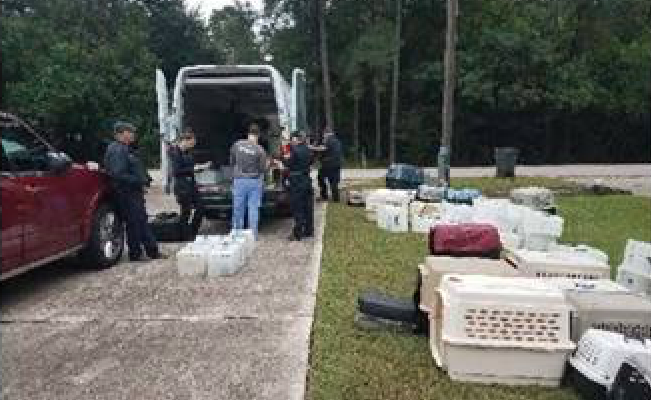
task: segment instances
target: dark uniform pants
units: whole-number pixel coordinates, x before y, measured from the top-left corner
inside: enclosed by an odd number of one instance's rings
[[[147,256],[157,256],[159,253],[158,245],[149,225],[147,219],[147,214],[145,204],[144,193],[132,192],[130,193],[120,193],[118,196],[120,206],[126,225],[127,242],[129,255],[130,258],[141,258],[143,247]]]
[[[289,180],[290,185],[289,190],[291,211],[295,220],[294,232],[294,236],[299,237],[309,236],[313,235],[313,223],[314,201],[311,179],[307,173],[290,175]]]
[[[197,191],[193,190],[192,192],[185,194],[177,194],[177,201],[180,207],[180,224],[182,231],[180,236],[184,239],[188,238],[197,234],[203,220],[205,212],[199,198]],[[190,231],[185,230],[189,227]],[[192,216],[190,221],[191,214]]]
[[[320,189],[320,195],[321,199],[325,200],[329,200],[328,189],[329,185],[332,196],[332,201],[339,202],[339,190],[338,186],[340,180],[341,168],[329,168],[327,167],[319,169],[318,174],[318,182]]]

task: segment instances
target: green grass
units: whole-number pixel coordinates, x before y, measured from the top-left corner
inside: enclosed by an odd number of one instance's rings
[[[365,221],[363,209],[347,207],[339,204],[331,204],[328,209],[322,265],[315,319],[313,327],[308,390],[308,398],[313,400],[330,399],[399,399],[494,400],[578,400],[571,388],[556,389],[469,384],[453,382],[433,364],[426,338],[391,332],[366,331],[356,328],[353,323],[358,293],[368,288],[376,288],[398,296],[411,296],[416,280],[416,267],[426,254],[425,235],[413,234],[390,234]],[[595,245],[608,253],[615,264],[619,262],[626,238],[630,237],[647,241],[651,240],[651,204],[648,199],[629,196],[577,196],[558,199],[561,213],[566,219],[566,230],[563,239]],[[490,183],[479,181],[476,186],[489,187]]]

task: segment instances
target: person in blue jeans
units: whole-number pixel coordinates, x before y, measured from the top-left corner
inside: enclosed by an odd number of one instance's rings
[[[256,238],[258,233],[259,211],[263,194],[264,176],[268,166],[268,156],[258,142],[261,128],[256,124],[250,124],[248,131],[247,138],[239,140],[231,146],[230,157],[230,162],[233,167],[233,216],[232,225],[233,229],[243,229],[245,213],[248,217],[248,227],[253,231]]]

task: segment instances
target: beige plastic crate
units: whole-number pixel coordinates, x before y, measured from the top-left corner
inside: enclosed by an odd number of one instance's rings
[[[634,337],[651,338],[651,299],[628,292],[611,292],[580,290],[566,291],[567,299],[575,309],[572,315],[571,326],[571,338],[577,342],[588,329],[594,328],[619,333]]]
[[[545,280],[521,278],[468,275],[445,275],[440,288],[443,316],[439,341],[436,345],[439,358],[453,380],[508,384],[533,384],[547,386],[559,386],[566,359],[575,346],[570,339],[570,316],[571,308],[567,303],[563,291],[548,284]]]
[[[610,266],[599,259],[575,252],[554,251],[548,252],[519,249],[514,250],[510,250],[507,258],[524,276],[540,278],[560,278],[583,279],[609,279],[610,275]]]
[[[437,291],[444,275],[452,273],[465,275],[476,274],[491,276],[521,276],[521,273],[507,262],[503,260],[497,260],[477,258],[461,258],[441,256],[427,256],[424,264],[419,265],[422,280],[421,285],[421,299],[419,307],[422,311],[432,314],[438,307],[438,296]],[[436,314],[438,318],[441,314]]]

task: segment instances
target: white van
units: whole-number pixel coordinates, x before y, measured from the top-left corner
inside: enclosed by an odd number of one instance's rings
[[[227,216],[232,211],[232,169],[229,165],[229,151],[235,141],[245,136],[248,125],[256,121],[261,127],[262,133],[260,139],[261,144],[269,154],[279,154],[281,139],[289,139],[288,132],[306,129],[305,88],[305,75],[302,69],[294,69],[292,76],[292,86],[288,84],[274,67],[267,65],[198,65],[184,67],[179,70],[170,104],[165,78],[161,70],[156,71],[159,118],[161,137],[161,169],[165,191],[169,193],[173,184],[168,157],[168,146],[176,140],[183,129],[191,128],[196,136],[195,158],[197,163],[211,161],[214,168],[196,175],[201,200],[209,217]],[[263,197],[262,212],[272,211],[288,204],[287,194],[283,188],[279,171],[271,171],[265,180],[265,192]]]

